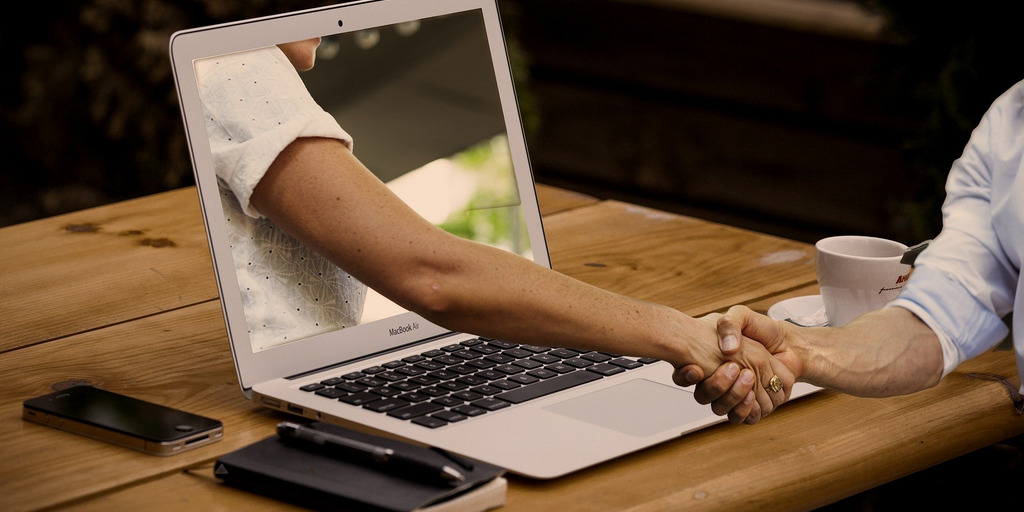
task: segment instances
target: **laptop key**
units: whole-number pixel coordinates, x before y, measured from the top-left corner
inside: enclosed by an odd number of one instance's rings
[[[465,360],[463,359],[447,355],[442,355],[444,356],[439,356],[432,359],[436,363],[444,365],[452,365],[459,364]]]
[[[456,422],[461,421],[467,418],[467,416],[451,411],[441,411],[431,415],[431,417],[436,418],[443,420],[447,422]]]
[[[484,356],[485,354],[468,349],[451,352],[451,355],[457,357],[461,358],[465,360],[472,360]]]
[[[464,400],[469,401],[475,400],[483,397],[483,395],[468,390],[466,391],[461,391],[450,395],[451,397]]]
[[[471,405],[490,411],[498,410],[512,405],[508,402],[491,397],[478,400],[471,403]]]
[[[335,388],[324,388],[316,391],[315,394],[325,397],[329,398],[334,399],[347,395],[348,393],[342,390]]]
[[[487,355],[493,354],[498,352],[502,349],[500,349],[491,345],[485,345],[482,344],[473,346],[473,350],[482,354]]]
[[[576,370],[577,368],[564,364],[560,363],[556,363],[547,366],[544,368],[550,371],[562,374],[570,373]]]
[[[494,386],[486,385],[482,385],[472,388],[471,387],[471,391],[477,393],[481,395],[494,395],[504,390]]]
[[[421,368],[428,371],[433,371],[443,369],[444,365],[434,361],[428,360],[423,360],[414,364],[415,367]]]
[[[379,395],[383,397],[391,397],[397,395],[403,391],[389,387],[379,387],[377,388],[373,388],[368,391]]]
[[[603,376],[608,376],[620,373],[627,371],[621,367],[607,363],[599,363],[594,365],[587,368],[587,371],[593,372],[599,374]]]
[[[531,345],[521,345],[520,347],[521,349],[529,351],[533,353],[542,353],[551,350],[551,347],[546,347]]]
[[[442,380],[437,378],[430,375],[422,375],[416,377],[410,378],[407,382],[417,385],[428,386],[434,385]]]
[[[442,419],[430,416],[420,416],[412,419],[412,423],[413,423],[429,428],[438,428],[447,424],[448,422]]]
[[[510,349],[503,352],[504,355],[518,359],[526,358],[534,354],[533,353],[523,349],[517,348],[515,349]]]
[[[594,363],[585,359],[581,358],[571,358],[563,361],[563,364],[575,367],[576,368],[584,368],[593,365]]]
[[[401,381],[393,383],[390,387],[400,391],[405,392],[411,391],[421,387],[421,384],[415,382],[409,381]]]
[[[521,386],[522,384],[511,379],[505,380],[492,381],[489,385],[504,390],[509,390],[517,388]],[[524,375],[520,375],[520,377],[526,377],[532,379],[536,381],[537,379]]]
[[[429,373],[428,375],[436,378],[440,380],[448,380],[459,376],[460,374],[446,370],[440,370]]]
[[[524,359],[513,362],[513,365],[521,367],[529,370],[538,368],[542,366],[542,363],[531,359]]]
[[[594,352],[590,352],[581,355],[580,357],[587,360],[597,363],[602,363],[610,360],[612,357],[602,353]]]
[[[381,399],[381,396],[367,391],[361,392],[346,396],[340,398],[340,401],[353,405],[361,406],[376,400]]]
[[[441,405],[445,407],[453,407],[458,406],[464,403],[464,400],[459,399],[448,396],[443,396],[437,398],[433,400],[433,404],[434,403]]]
[[[549,354],[538,354],[530,358],[533,360],[543,364],[548,364],[555,363],[561,361],[561,359],[557,357],[553,356]]]
[[[495,353],[484,357],[485,360],[491,361],[497,364],[506,364],[512,362],[516,360],[514,357],[503,354],[499,354]]]
[[[447,395],[450,391],[435,387],[427,387],[419,390],[419,393],[425,395],[432,397],[438,397]]]
[[[469,404],[465,404],[453,408],[450,410],[457,413],[462,414],[468,417],[472,417],[481,415],[486,413],[488,410]]]
[[[397,409],[392,410],[387,412],[388,415],[399,419],[407,420],[442,410],[444,406],[431,402],[424,402]]]
[[[361,384],[350,382],[344,382],[335,386],[336,388],[344,391],[353,393],[365,390],[367,387]]]
[[[523,385],[529,385],[538,382],[542,378],[548,378],[556,376],[555,372],[550,372],[546,370],[537,370],[537,372],[548,372],[541,375],[546,375],[546,377],[541,377],[528,374],[522,374],[510,376],[507,380]],[[534,372],[528,372],[532,374]]]
[[[410,402],[422,402],[430,399],[431,397],[427,395],[419,393],[414,392],[410,392],[399,396],[401,398]]]
[[[475,376],[489,381],[492,380],[496,380],[506,378],[507,374],[491,370],[485,370],[475,374]]]
[[[381,413],[396,409],[409,405],[409,402],[398,398],[387,398],[375,401],[368,403],[363,406],[366,409]]]
[[[472,386],[480,385],[489,381],[482,377],[475,375],[467,375],[454,379],[458,382],[466,384]]]
[[[569,349],[560,348],[548,352],[548,353],[557,357],[563,358],[572,358],[578,356],[579,352]]]
[[[460,382],[454,381],[446,381],[448,382],[443,382],[437,385],[438,387],[452,391],[459,391],[465,389],[469,387],[469,385]]]
[[[546,369],[538,369],[527,372],[527,375],[541,379],[546,379],[558,376],[560,373]],[[512,379],[512,377],[509,378]]]
[[[617,358],[610,361],[608,363],[627,369],[634,369],[643,366],[643,363],[625,358]]]
[[[602,375],[592,372],[583,371],[570,373],[555,377],[497,395],[493,397],[515,404],[520,403],[583,384],[601,379]]]

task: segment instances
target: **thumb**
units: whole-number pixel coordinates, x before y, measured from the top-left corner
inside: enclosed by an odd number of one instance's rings
[[[673,371],[672,378],[673,382],[677,385],[684,387],[690,386],[699,383],[703,378],[703,372],[699,365],[691,364],[677,368]]]

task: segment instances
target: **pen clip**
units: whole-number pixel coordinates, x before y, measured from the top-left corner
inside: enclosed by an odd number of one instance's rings
[[[430,450],[431,450],[454,462],[467,471],[472,471],[475,467],[470,460],[462,457],[457,456],[441,448],[434,446],[430,446]]]

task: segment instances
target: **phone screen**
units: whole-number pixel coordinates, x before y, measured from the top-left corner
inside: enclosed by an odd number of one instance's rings
[[[222,425],[220,421],[89,386],[78,386],[28,400],[23,403],[23,417],[27,420],[74,432],[152,453],[166,455],[182,451],[218,440],[222,433]]]

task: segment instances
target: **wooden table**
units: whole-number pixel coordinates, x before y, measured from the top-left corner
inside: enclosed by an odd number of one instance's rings
[[[46,508],[88,510],[290,510],[289,505],[221,486],[212,475],[212,463],[218,456],[272,434],[281,415],[256,407],[242,397],[231,360],[195,189],[186,188],[103,207],[0,229],[0,372],[6,380],[0,394],[0,509],[11,512]],[[1015,415],[1001,384],[964,377],[963,371],[985,371],[1017,379],[1011,352],[991,352],[969,363],[931,390],[906,397],[870,400],[824,391],[790,403],[754,427],[724,424],[554,481],[538,482],[511,476],[506,506],[508,511],[681,510],[808,510],[1024,432],[1024,419]],[[544,186],[540,190],[553,265],[559,271],[601,287],[669,305],[696,317],[741,302],[761,311],[782,298],[816,293],[811,246],[615,201],[603,201]],[[170,457],[153,457],[21,420],[21,402],[68,381],[85,381],[116,391],[221,419],[226,436],[218,443]]]

